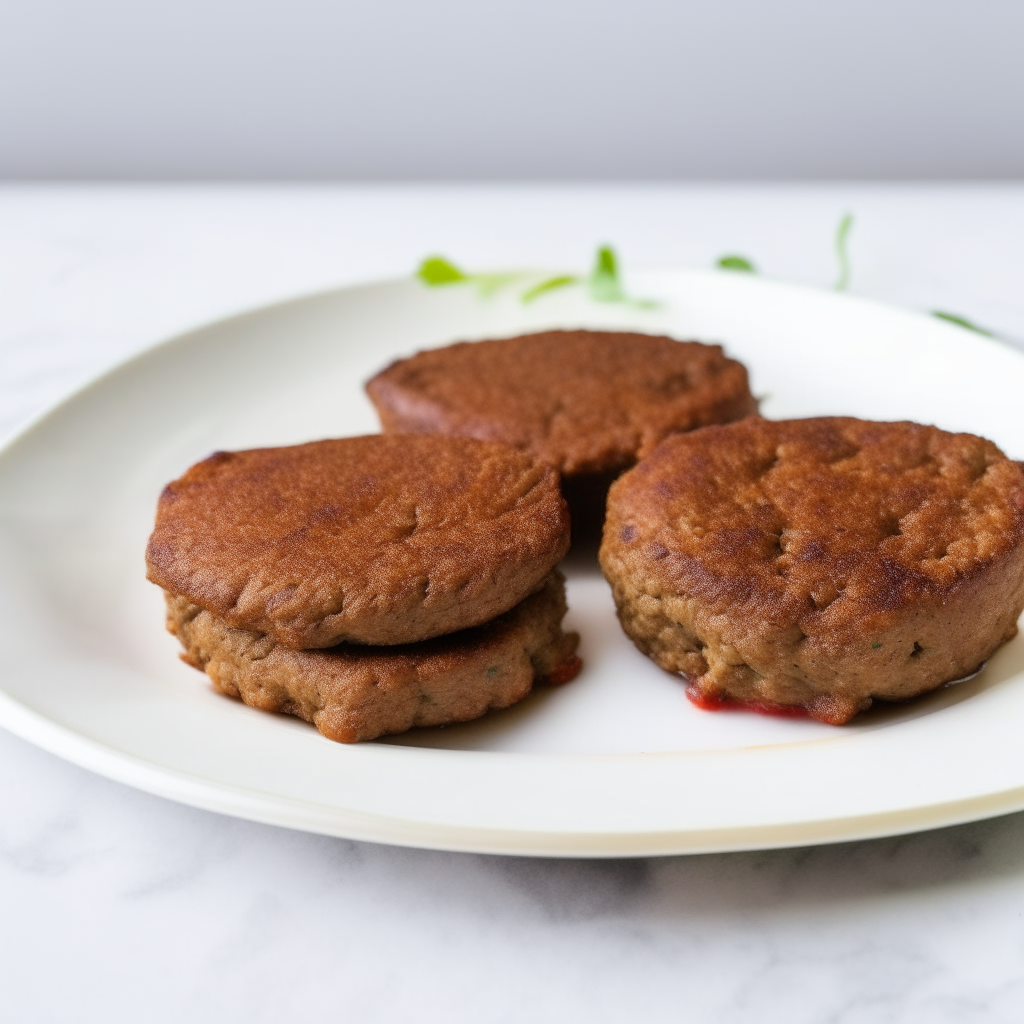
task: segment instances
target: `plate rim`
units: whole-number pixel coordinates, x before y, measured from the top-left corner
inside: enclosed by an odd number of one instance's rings
[[[693,830],[578,832],[503,829],[408,821],[402,817],[334,807],[314,800],[269,795],[257,789],[210,779],[122,751],[51,720],[0,690],[0,727],[47,752],[102,777],[158,797],[202,810],[263,824],[352,840],[462,853],[555,858],[610,859],[712,854],[827,845],[892,837],[988,819],[1024,810],[1024,785],[989,794],[907,809],[799,823]],[[437,750],[430,753],[464,755],[473,752]],[[663,756],[684,757],[687,752],[670,752]],[[635,756],[611,754],[602,757]]]

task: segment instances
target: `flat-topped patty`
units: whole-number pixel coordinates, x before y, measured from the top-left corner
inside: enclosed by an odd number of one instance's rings
[[[1013,636],[1024,604],[1024,471],[986,439],[915,424],[828,418],[775,422],[755,418],[671,438],[611,487],[600,557],[604,573],[612,584],[622,626],[638,647],[666,669],[690,676],[700,700],[803,706],[817,719],[841,724],[877,699],[902,700],[973,672],[1002,643]]]
[[[537,588],[565,553],[569,544],[569,520],[556,472],[508,445],[463,438],[374,435],[275,448],[217,454],[197,464],[163,490],[147,552],[148,579],[235,627],[271,635],[281,645],[298,649],[327,647],[343,641],[382,645],[414,642],[479,625],[510,609]]]
[[[743,365],[725,357],[720,346],[644,334],[581,330],[557,330],[504,339],[455,344],[397,361],[368,381],[367,388],[386,432],[435,433],[499,440],[531,452],[568,477],[622,471],[652,450],[667,434],[732,421],[757,411]]]
[[[555,571],[538,590],[507,613],[486,624],[460,633],[397,647],[371,647],[345,644],[323,650],[299,651],[281,647],[270,637],[232,627],[182,597],[167,594],[168,626],[185,648],[184,660],[207,673],[217,690],[263,710],[290,713],[313,723],[329,739],[348,743],[403,732],[413,727],[442,725],[474,719],[493,709],[504,708],[526,697],[535,681],[565,682],[577,673],[581,664],[575,656],[578,634],[562,632],[560,624],[566,609],[563,577]]]

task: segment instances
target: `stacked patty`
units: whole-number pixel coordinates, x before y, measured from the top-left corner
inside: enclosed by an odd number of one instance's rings
[[[575,634],[563,634],[564,581],[554,568],[569,546],[569,519],[554,470],[508,445],[466,438],[371,436],[212,455],[163,490],[147,552],[148,577],[168,593],[168,628],[183,642],[186,662],[206,671],[218,689],[264,709],[292,713],[314,723],[327,737],[349,743],[420,726],[467,720],[522,699],[537,679],[564,681],[578,670]]]
[[[802,708],[822,721],[840,725],[878,700],[903,700],[974,672],[1000,644],[1014,636],[1024,603],[1024,471],[988,440],[920,425],[831,418],[773,422],[753,417],[741,422],[671,437],[611,488],[600,559],[613,590],[622,627],[638,647],[661,666],[690,678],[695,701],[709,708],[733,703],[763,710]]]

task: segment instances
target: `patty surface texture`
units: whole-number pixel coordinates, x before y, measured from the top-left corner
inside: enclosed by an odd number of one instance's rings
[[[457,343],[394,362],[366,384],[386,432],[435,433],[499,440],[532,453],[568,477],[618,472],[632,465],[671,433],[737,420],[757,410],[744,365],[725,357],[720,346],[644,334],[581,330],[557,330],[504,339]]]
[[[842,724],[876,700],[903,700],[974,672],[1015,631],[1024,603],[1024,471],[986,439],[906,422],[880,423],[838,417],[775,422],[752,417],[741,422],[672,437],[611,487],[600,557],[604,574],[612,585],[622,627],[640,649],[666,669],[689,677],[697,701],[800,706],[821,721]]]
[[[507,613],[482,626],[415,644],[384,648],[343,644],[329,649],[301,651],[281,647],[269,636],[233,628],[184,598],[167,593],[168,628],[185,647],[184,661],[206,672],[217,690],[262,710],[293,714],[314,724],[328,739],[348,743],[406,731],[412,727],[444,725],[474,719],[493,709],[504,708],[526,697],[535,681],[565,682],[578,672],[581,663],[575,656],[578,634],[562,632],[560,624],[566,609],[563,577],[555,571],[539,589]]]
[[[192,467],[163,491],[147,553],[147,578],[232,626],[271,635],[278,644],[298,649],[328,647],[343,641],[382,645],[410,643],[476,626],[505,612],[536,590],[569,548],[569,516],[555,471],[507,445],[462,438],[374,435],[275,448],[216,454]]]

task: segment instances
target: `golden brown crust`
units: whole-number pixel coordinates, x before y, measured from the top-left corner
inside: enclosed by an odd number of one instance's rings
[[[437,433],[500,440],[531,452],[567,476],[618,472],[628,467],[672,433],[735,420],[757,411],[743,365],[724,356],[721,347],[640,334],[577,330],[544,332],[506,339],[457,344],[420,353],[392,364],[368,382],[367,388],[386,432]]]
[[[878,423],[839,418],[774,422],[755,418],[671,438],[611,488],[601,553],[602,568],[613,587],[623,626],[639,647],[664,667],[693,677],[702,697],[806,706],[816,718],[839,723],[878,700],[904,699],[970,673],[1014,632],[1024,603],[1024,471],[988,440],[910,423]]]
[[[325,648],[341,641],[375,644],[409,643],[479,625],[508,610],[536,589],[569,548],[569,520],[556,473],[506,445],[461,438],[374,436],[214,455],[196,465],[163,491],[147,553],[148,578],[235,627],[272,635],[279,644],[294,648]]]
[[[496,620],[470,630],[414,644],[387,648],[344,645],[325,650],[297,651],[278,646],[270,637],[232,628],[184,598],[167,594],[168,628],[186,648],[182,660],[207,673],[217,690],[263,710],[290,713],[311,722],[329,739],[347,743],[403,732],[413,727],[441,725],[473,719],[492,709],[507,707],[526,696],[538,678],[564,683],[579,666],[575,653],[579,635],[562,633],[560,624],[566,610],[563,578],[555,571],[545,581],[542,588]]]

